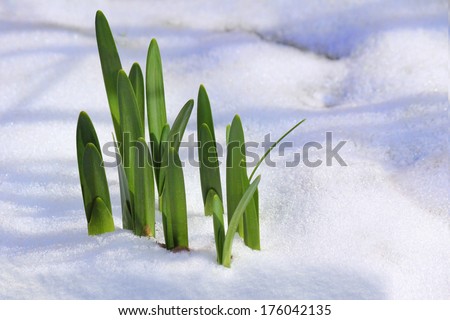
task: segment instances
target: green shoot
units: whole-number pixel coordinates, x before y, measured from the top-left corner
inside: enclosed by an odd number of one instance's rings
[[[168,163],[162,199],[163,199],[163,211],[165,224],[164,228],[165,232],[165,237],[166,247],[168,250],[177,249],[189,249],[188,234],[187,215],[185,191],[185,187],[183,173],[180,159],[176,150],[172,147],[170,147],[168,153]]]
[[[226,174],[227,206],[228,214],[228,224],[232,220],[232,216],[245,191],[243,183],[243,175],[246,175],[245,154],[245,141],[243,129],[240,118],[237,114],[234,118],[230,127],[227,148],[226,165],[227,163]],[[242,216],[241,222],[239,225],[238,231],[241,237],[244,238],[244,226],[243,224],[244,220]]]
[[[88,235],[95,235],[114,231],[114,224],[112,214],[110,198],[105,172],[102,166],[102,158],[98,150],[94,144],[89,142],[86,146],[85,149],[82,162],[82,174],[84,177],[85,184],[83,188],[85,190],[84,195],[86,214],[88,225]]]
[[[78,119],[76,139],[78,167],[84,205],[88,228],[88,235],[94,235],[114,231],[114,223],[111,211],[111,204],[108,186],[104,169],[102,165],[103,160],[99,151],[100,146],[95,129],[87,113],[81,112]]]
[[[204,210],[206,215],[213,215],[213,222],[215,242],[216,246],[217,260],[218,264],[222,264],[223,251],[223,247],[225,239],[225,228],[223,216],[224,212],[223,205],[221,200],[219,196],[214,189],[210,189],[206,198]]]
[[[207,124],[203,123],[200,127],[200,131],[198,133],[200,147],[199,149],[200,171],[200,178],[201,180],[202,194],[205,205],[206,203],[207,196],[210,190],[214,190],[216,194],[222,202],[222,193],[220,177],[219,163],[217,157],[217,153],[215,141],[214,141],[210,130]],[[204,214],[208,215],[207,210]]]
[[[162,65],[160,53],[158,45],[155,39],[152,39],[148,49],[146,69],[146,89],[147,113],[151,145],[155,171],[156,182],[159,186],[159,165],[161,162],[162,157],[160,145],[162,132],[163,128],[167,122],[163,78]]]
[[[257,187],[260,181],[260,176],[258,176],[250,185],[243,195],[236,208],[232,216],[233,217],[228,225],[228,230],[226,234],[224,243],[223,247],[223,251],[222,264],[226,267],[230,267],[231,261],[231,249],[235,234],[238,228],[239,224],[248,204],[253,201],[253,196],[257,189]]]
[[[136,98],[137,105],[138,107],[142,130],[145,128],[145,95],[144,80],[142,71],[138,63],[134,63],[130,71],[129,75],[129,79],[132,85]],[[141,136],[144,137],[144,135]]]
[[[135,147],[131,149],[131,158],[133,159],[134,173],[134,205],[135,221],[134,231],[136,235],[154,237],[155,235],[155,196],[153,170],[151,164],[150,151],[143,137],[139,138]]]
[[[85,150],[87,143],[93,143],[96,148],[100,151],[100,146],[98,138],[95,129],[91,120],[86,112],[82,111],[79,115],[77,124],[76,135],[77,156],[77,160],[80,180],[80,184],[82,189],[82,194],[84,202],[86,205],[84,191],[85,193],[84,187],[86,184],[83,172],[82,163]],[[86,212],[87,210],[86,206],[85,208]]]
[[[122,222],[123,228],[129,230],[134,231],[134,220],[131,201],[131,196],[129,190],[129,186],[125,171],[120,155],[116,152],[116,162],[118,167],[118,171],[120,191],[121,202],[122,214]],[[116,140],[113,134],[113,139],[116,149],[119,150]]]
[[[305,119],[303,119],[291,128],[286,132],[273,144],[271,146],[265,153],[258,162],[256,166],[254,168],[249,178],[250,181],[261,163],[262,163],[267,156],[282,140],[294,130],[301,124],[305,121],[307,120]]]
[[[97,45],[101,64],[105,87],[116,136],[118,139],[120,145],[122,141],[122,137],[120,129],[120,121],[119,108],[117,94],[117,74],[122,68],[121,63],[115,42],[108,22],[103,13],[99,10],[96,14],[95,23]]]
[[[177,153],[179,151],[180,144],[193,109],[194,104],[193,100],[189,100],[183,107],[178,114],[173,124],[172,129],[168,124],[164,125],[162,130],[160,144],[160,157],[161,163],[159,167],[159,178],[157,181],[159,194],[161,195],[164,184],[165,178],[165,172],[167,168],[167,164],[168,156],[167,152],[168,148],[173,147]]]

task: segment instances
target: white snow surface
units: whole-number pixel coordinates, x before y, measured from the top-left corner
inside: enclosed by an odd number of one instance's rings
[[[0,256],[0,299],[450,299],[450,260],[448,112],[448,25],[446,1],[409,0],[232,1],[116,1],[8,0],[0,2]],[[262,251],[251,251],[236,237],[231,270],[216,264],[212,220],[204,216],[198,169],[188,164],[185,171],[191,252],[171,253],[161,248],[154,239],[139,238],[122,229],[117,169],[107,168],[117,231],[99,236],[88,237],[77,170],[75,140],[76,120],[81,109],[90,113],[102,144],[110,141],[113,130],[95,40],[94,19],[97,8],[103,10],[114,32],[124,68],[128,70],[135,60],[144,66],[149,40],[157,37],[163,60],[168,117],[171,123],[184,102],[197,96],[198,85],[205,84],[211,100],[218,139],[223,145],[226,126],[237,112],[241,115],[247,140],[260,142],[268,132],[274,140],[297,121],[307,119],[289,138],[295,145],[282,156],[273,155],[278,167],[261,166],[260,209]],[[314,168],[301,164],[288,169],[284,164],[309,141],[325,144],[326,132],[333,132],[333,146],[342,140],[347,141],[339,153],[348,165],[325,166],[325,148],[311,153],[311,160],[323,159],[322,165]],[[195,109],[184,139],[196,131]],[[163,241],[161,221],[157,220],[158,241]]]

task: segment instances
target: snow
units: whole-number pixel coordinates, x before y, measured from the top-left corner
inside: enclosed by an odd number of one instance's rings
[[[0,146],[0,286],[0,299],[444,299],[450,298],[450,231],[448,199],[448,26],[446,1],[399,0],[293,1],[189,1],[24,1],[3,1],[0,5]],[[308,118],[290,138],[294,145],[283,157],[273,155],[278,167],[262,166],[260,189],[262,252],[251,251],[236,238],[231,269],[216,265],[212,221],[203,216],[198,169],[187,164],[185,170],[191,253],[169,253],[158,246],[154,240],[136,237],[121,229],[118,177],[114,167],[106,170],[111,188],[116,232],[94,237],[88,237],[78,177],[75,144],[76,119],[80,110],[87,111],[95,124],[101,143],[109,142],[113,130],[105,94],[95,40],[94,19],[96,9],[103,9],[115,34],[124,67],[128,70],[135,60],[144,65],[148,43],[152,37],[157,37],[162,55],[169,117],[172,122],[183,102],[196,97],[199,84],[204,82],[211,99],[219,142],[224,144],[225,127],[236,113],[240,113],[248,140],[261,142],[268,132],[274,140],[297,121]],[[303,164],[289,169],[283,165],[310,140],[325,144],[326,132],[333,132],[333,147],[341,140],[347,141],[339,153],[348,166],[325,166],[325,150],[311,150],[311,160],[322,159],[323,165],[311,169]],[[184,137],[196,133],[195,114]],[[160,220],[157,240],[162,241]]]

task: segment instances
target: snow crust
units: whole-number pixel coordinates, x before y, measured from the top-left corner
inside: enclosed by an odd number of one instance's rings
[[[0,299],[448,299],[450,295],[450,261],[448,111],[448,25],[446,1],[399,0],[293,1],[99,1],[1,1],[0,8],[0,219]],[[224,145],[225,127],[237,112],[241,115],[248,140],[260,142],[268,132],[274,140],[298,120],[308,119],[289,139],[295,144],[284,156],[273,156],[277,168],[261,166],[260,197],[262,252],[253,252],[236,239],[231,270],[216,265],[212,221],[204,216],[198,169],[187,165],[185,171],[191,252],[174,254],[161,249],[154,240],[136,237],[121,229],[118,177],[115,168],[106,170],[111,188],[116,232],[95,237],[88,237],[78,177],[75,144],[76,120],[81,109],[87,111],[95,124],[101,143],[110,141],[112,127],[95,41],[94,18],[97,8],[104,11],[115,34],[123,65],[128,71],[134,61],[144,64],[150,38],[157,38],[162,53],[168,110],[170,122],[187,99],[196,97],[199,84],[204,83],[211,98],[218,141]],[[322,165],[313,169],[303,164],[287,169],[284,164],[310,140],[325,144],[326,132],[333,132],[333,145],[347,141],[339,153],[348,166],[325,166],[325,149],[311,151],[312,160],[324,160]],[[196,134],[195,113],[185,135]],[[158,240],[162,240],[160,220]]]

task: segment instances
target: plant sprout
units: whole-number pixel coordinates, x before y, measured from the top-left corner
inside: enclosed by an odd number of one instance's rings
[[[115,229],[112,214],[110,196],[108,186],[104,169],[102,165],[103,161],[100,151],[101,150],[96,132],[91,120],[86,112],[81,112],[78,119],[76,134],[77,156],[80,181],[89,235],[95,235],[114,231]]]
[[[255,167],[249,178],[247,174],[245,148],[245,141],[243,129],[240,117],[236,115],[230,125],[226,127],[227,153],[226,182],[228,218],[228,230],[225,236],[225,229],[223,216],[224,212],[220,179],[219,164],[217,157],[216,142],[214,136],[214,128],[210,103],[204,86],[200,86],[198,97],[197,126],[199,143],[200,175],[202,193],[205,209],[205,214],[213,216],[214,231],[218,264],[229,266],[230,262],[231,246],[234,233],[238,232],[244,240],[245,245],[254,250],[260,250],[259,203],[259,198],[257,186],[260,180],[259,176],[252,181],[253,176],[260,164],[273,148],[304,121],[304,119],[290,129],[276,142],[266,152]]]
[[[155,180],[159,197],[159,206],[163,215],[163,226],[167,250],[177,247],[187,248],[187,217],[184,182],[181,166],[177,167],[179,160],[178,149],[193,108],[194,100],[189,100],[180,111],[171,128],[167,122],[161,57],[156,39],[152,39],[148,49],[145,79],[138,63],[133,64],[128,76],[122,68],[116,45],[107,20],[100,10],[96,16],[96,27],[97,43],[104,81],[114,127],[120,159],[117,159],[118,165],[122,210],[123,227],[134,231],[138,236],[155,236]],[[145,113],[147,113],[149,134],[151,145],[149,149],[145,139]]]
[[[123,69],[114,39],[108,22],[102,11],[97,11],[95,22],[97,43],[106,93],[114,129],[112,136],[116,147],[122,214],[123,228],[133,231],[137,236],[155,237],[155,192],[159,195],[158,202],[162,217],[165,246],[169,251],[189,250],[188,229],[185,184],[179,152],[180,145],[194,106],[194,100],[188,100],[180,110],[172,125],[168,124],[167,117],[161,57],[156,39],[152,39],[148,47],[145,72],[145,77],[139,64],[134,62],[128,74]],[[223,199],[214,125],[210,102],[205,87],[201,85],[198,92],[197,129],[199,143],[200,179],[205,215],[212,216],[218,263],[230,268],[232,243],[237,233],[243,238],[245,245],[255,250],[260,250],[259,201],[258,187],[261,177],[253,178],[257,169],[274,147],[305,120],[298,123],[290,129],[266,151],[249,176],[247,174],[244,133],[240,117],[236,114],[231,124],[226,127],[227,154],[226,185],[227,217],[228,224],[225,228]],[[94,235],[114,231],[110,197],[98,139],[92,122],[86,112],[81,112],[78,119],[77,132],[77,150],[78,166],[89,235]],[[150,148],[145,139],[145,120],[147,116]]]

